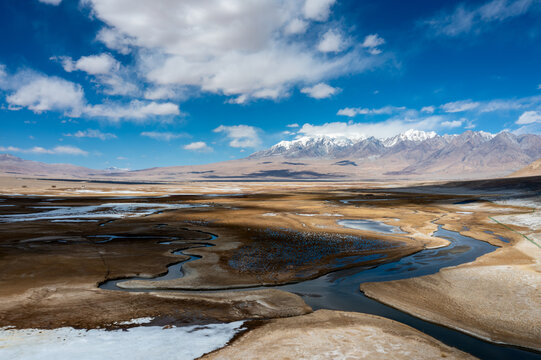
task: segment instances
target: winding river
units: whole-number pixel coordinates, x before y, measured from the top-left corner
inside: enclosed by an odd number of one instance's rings
[[[452,329],[425,321],[366,297],[359,289],[360,283],[397,280],[433,274],[446,267],[454,266],[473,261],[478,257],[496,249],[494,245],[462,235],[457,232],[446,230],[440,226],[433,235],[451,240],[450,246],[434,249],[426,249],[398,260],[371,267],[358,267],[335,271],[318,278],[288,285],[272,286],[273,288],[291,292],[300,295],[306,303],[314,309],[326,309],[367,313],[389,318],[411,326],[445,343],[482,359],[541,359],[541,354],[511,346],[505,346],[491,343]],[[183,277],[182,268],[183,264],[200,258],[191,254],[189,259],[170,265],[166,274],[150,279],[154,281]],[[128,279],[108,280],[100,285],[101,289],[124,291],[158,291],[145,289],[122,289],[117,286],[118,282],[130,280],[151,280],[147,278],[133,277]],[[183,250],[204,246],[212,246],[212,243],[203,242],[187,244],[172,254],[184,255]],[[266,288],[267,287],[256,287],[252,288],[234,289],[228,291],[242,291]],[[215,240],[217,236],[213,235],[209,241]],[[159,243],[166,244],[170,242],[162,241]]]

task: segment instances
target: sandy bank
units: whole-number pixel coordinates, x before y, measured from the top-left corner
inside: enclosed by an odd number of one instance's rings
[[[388,319],[372,315],[326,310],[319,310],[311,314],[292,318],[273,320],[242,335],[229,346],[203,357],[203,359],[242,359],[253,358],[256,353],[258,359],[416,359],[434,359],[438,358],[455,359],[474,359],[470,355],[448,346],[410,327]]]
[[[452,268],[447,268],[433,275],[410,279],[378,283],[366,283],[361,285],[361,289],[366,295],[384,303],[424,319],[460,330],[490,341],[541,350],[541,284],[541,249],[532,242],[541,240],[535,224],[539,224],[539,211],[520,215],[505,215],[496,217],[497,221],[507,224],[509,236],[517,239],[512,246],[505,247],[486,255],[471,263]],[[522,237],[511,229],[526,235],[528,239]],[[503,227],[500,223],[494,227]]]

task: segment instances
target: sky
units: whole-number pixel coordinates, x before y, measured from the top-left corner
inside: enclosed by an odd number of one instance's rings
[[[541,134],[541,0],[482,0],[478,1],[384,0],[372,1],[338,0],[6,0],[0,2],[0,113],[1,119],[0,150],[27,159],[52,163],[69,163],[100,169],[112,167],[128,169],[209,163],[241,158],[283,140],[320,135],[387,138],[410,129],[456,134],[467,130]]]

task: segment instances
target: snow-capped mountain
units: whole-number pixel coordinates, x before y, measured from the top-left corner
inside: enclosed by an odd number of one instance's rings
[[[373,173],[392,176],[404,176],[428,174],[457,174],[466,173],[478,176],[508,173],[541,158],[541,135],[517,135],[507,132],[495,134],[484,132],[467,131],[461,134],[440,136],[434,132],[427,132],[415,130],[409,130],[401,134],[385,139],[359,137],[355,138],[322,136],[314,137],[305,137],[290,141],[283,141],[270,148],[251,155],[248,159],[264,159],[268,161],[283,158],[287,159],[324,160],[347,160],[366,169],[370,168]]]
[[[434,132],[428,132],[411,129],[405,132],[389,138],[379,138],[362,136],[356,135],[351,137],[339,136],[329,136],[303,137],[289,141],[282,141],[273,146],[269,149],[251,155],[251,158],[258,158],[277,155],[294,158],[311,157],[327,157],[334,158],[351,156],[357,153],[369,153],[369,155],[384,151],[385,148],[391,148],[403,142],[419,143],[439,136]],[[439,137],[443,139],[448,138]]]
[[[406,141],[419,142],[436,137],[438,135],[434,132],[428,132],[411,129],[403,133],[390,138],[384,139],[383,143],[385,147],[391,147],[395,145],[400,142]]]

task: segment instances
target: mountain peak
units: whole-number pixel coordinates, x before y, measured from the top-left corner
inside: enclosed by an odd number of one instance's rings
[[[402,141],[408,141],[419,142],[427,140],[438,136],[436,132],[432,131],[431,132],[427,132],[420,130],[410,129],[405,132],[397,135],[393,137],[388,138],[382,141],[385,147],[391,147]]]

